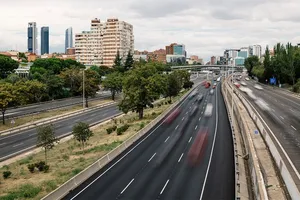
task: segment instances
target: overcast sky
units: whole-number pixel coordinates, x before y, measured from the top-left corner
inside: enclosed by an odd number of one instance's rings
[[[45,26],[50,26],[50,52],[64,52],[64,32],[69,27],[73,27],[73,34],[90,29],[90,19],[97,18],[103,21],[112,17],[116,17],[133,25],[135,38],[135,50],[153,50],[161,48],[173,42],[185,44],[188,55],[198,55],[206,60],[213,55],[222,55],[225,48],[237,48],[254,44],[260,44],[264,47],[268,44],[272,46],[276,43],[290,41],[295,44],[300,41],[300,0],[294,0],[25,0],[17,0],[7,1],[1,0],[0,13],[0,50],[16,49],[20,51],[27,51],[27,23],[33,21],[37,22],[39,35],[38,42],[40,46],[40,27]]]

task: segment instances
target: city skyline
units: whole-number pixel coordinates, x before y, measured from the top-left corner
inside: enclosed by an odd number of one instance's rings
[[[41,27],[41,46],[40,53],[41,55],[45,54],[49,54],[49,27]]]
[[[140,2],[131,0],[124,4],[119,0],[115,0],[107,2],[92,1],[87,5],[83,2],[78,1],[71,4],[69,0],[60,3],[59,8],[56,0],[47,3],[32,0],[36,7],[31,8],[29,4],[25,2],[16,0],[15,5],[10,2],[3,5],[3,11],[0,15],[3,19],[9,19],[9,23],[3,23],[0,42],[0,50],[5,50],[16,49],[22,51],[27,50],[26,31],[26,24],[31,21],[37,21],[38,27],[49,26],[51,30],[50,37],[51,37],[50,52],[64,52],[65,44],[65,31],[67,27],[73,27],[73,34],[89,28],[87,21],[96,17],[103,19],[114,17],[121,19],[130,23],[135,27],[135,49],[152,51],[160,48],[164,45],[174,42],[185,44],[189,55],[195,54],[199,55],[207,60],[212,55],[222,55],[223,49],[232,48],[237,48],[254,44],[260,44],[263,50],[268,43],[271,47],[278,42],[285,43],[290,40],[294,45],[300,41],[298,23],[300,3],[292,0],[288,2],[260,1],[256,0],[239,3],[235,0],[228,0],[226,3],[219,0],[199,2],[194,0],[190,0],[174,4],[170,1],[164,1],[158,4],[154,3]],[[14,13],[7,12],[13,8],[16,12]]]

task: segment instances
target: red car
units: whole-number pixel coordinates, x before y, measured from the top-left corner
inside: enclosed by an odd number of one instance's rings
[[[203,129],[199,131],[197,136],[188,153],[188,161],[189,165],[194,166],[195,166],[200,163],[201,160],[204,155],[207,146],[208,140],[208,130],[207,128],[203,128]]]
[[[178,108],[176,109],[168,116],[164,122],[165,123],[169,124],[180,114],[181,110]]]

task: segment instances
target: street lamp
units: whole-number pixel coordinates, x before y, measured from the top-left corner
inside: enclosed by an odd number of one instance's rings
[[[83,100],[82,98],[83,104],[83,108],[85,108],[85,69],[83,69],[83,74],[82,72],[83,76],[82,78],[83,80],[83,98],[82,96]]]

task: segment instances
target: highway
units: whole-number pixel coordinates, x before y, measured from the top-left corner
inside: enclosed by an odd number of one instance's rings
[[[16,108],[10,108],[6,111],[5,116],[6,118],[10,118],[22,116],[26,115],[40,112],[59,108],[77,105],[82,104],[82,97],[73,97],[75,98],[70,98],[66,99],[58,100],[43,102],[40,104],[34,104],[22,107]],[[108,98],[111,96],[109,92],[105,91],[98,95],[94,98],[89,98],[88,100],[89,102],[101,99]]]
[[[269,109],[264,109],[255,103],[248,95],[244,94],[246,97],[254,106],[270,128],[285,150],[298,172],[300,172],[300,134],[300,98],[295,97],[287,92],[285,91],[267,86],[262,86],[262,90],[254,88],[255,82],[251,80],[252,81],[246,81],[248,88],[252,90],[254,95],[264,100],[268,105]]]
[[[112,200],[116,199],[129,200],[151,200],[155,199],[178,200],[235,199],[234,160],[232,138],[230,127],[224,102],[220,90],[220,83],[216,89],[214,94],[210,95],[208,90],[201,86],[199,88],[199,92],[205,95],[200,104],[195,101],[196,96],[192,99],[187,98],[179,105],[180,113],[170,124],[161,122],[156,125],[145,135],[93,176],[74,190],[69,193],[64,199],[70,199],[83,200],[87,199],[100,200]],[[206,147],[202,158],[196,167],[188,165],[188,154],[190,149],[198,135],[200,130],[205,127],[208,127],[208,138]],[[203,113],[208,103],[213,105],[213,114],[209,117],[205,117]],[[197,105],[199,109],[193,112],[193,109]]]
[[[36,129],[34,128],[7,135],[0,136],[0,162],[8,158],[21,153],[29,150],[36,147],[37,141]],[[57,137],[65,135],[71,132],[74,125],[78,122],[84,122],[90,124],[108,119],[117,114],[121,114],[116,105],[117,104],[112,105],[93,110],[88,112],[77,114],[77,115],[54,122],[53,124],[55,128],[55,133]]]

